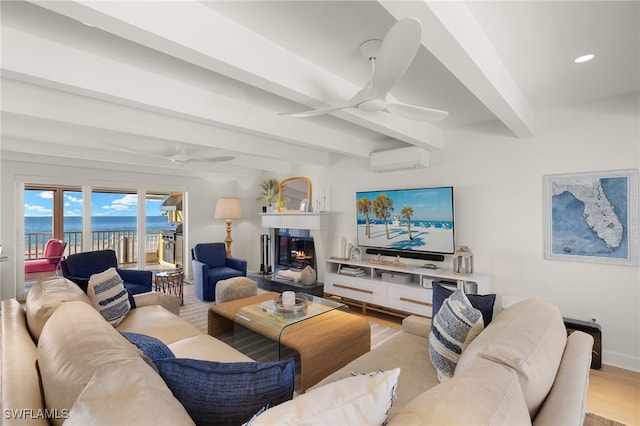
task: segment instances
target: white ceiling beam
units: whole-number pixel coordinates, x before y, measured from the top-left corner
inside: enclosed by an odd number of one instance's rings
[[[73,138],[72,133],[63,131],[63,125],[72,126],[81,133],[79,129],[87,129],[87,139],[77,141],[86,145],[94,141],[115,148],[125,145],[129,141],[134,144],[144,143],[150,140],[167,141],[211,147],[241,153],[250,159],[259,160],[260,169],[282,173],[290,170],[292,163],[314,164],[324,166],[329,163],[329,153],[244,133],[239,133],[229,129],[214,127],[199,122],[166,116],[136,108],[130,108],[49,88],[10,79],[2,78],[3,115],[3,134],[16,119],[11,116],[38,118],[44,121],[40,126],[45,128],[46,122],[59,123],[56,132],[51,132],[47,140],[53,142],[66,142],[50,138]],[[34,134],[32,128],[28,136],[41,139],[44,135]],[[27,131],[29,126],[23,126],[23,133]]]
[[[422,44],[488,108],[501,121],[518,137],[529,137],[534,135],[534,113],[522,93],[465,2],[457,1],[405,1],[379,0],[380,4],[396,19],[412,16],[417,17],[423,24]]]
[[[82,148],[74,145],[54,144],[49,144],[13,136],[3,136],[1,156],[3,160],[22,161],[30,163],[57,164],[72,167],[78,166],[79,162],[83,165],[87,165],[86,158],[94,158],[88,167],[97,167],[101,164],[113,171],[131,171],[131,166],[135,165],[136,173],[150,173],[175,176],[200,176],[214,174],[226,174],[256,176],[261,176],[262,172],[259,168],[233,166],[225,163],[191,163],[187,165],[178,165],[162,159],[152,159],[156,161],[146,161],[130,156],[123,157],[122,153],[107,151],[100,151],[100,158],[95,158],[97,149],[86,147]]]
[[[140,2],[120,2],[32,1],[41,6],[76,20],[89,23],[103,30],[285,98],[313,107],[326,106],[344,101],[344,97],[356,93],[360,88],[270,41],[199,2],[191,1],[168,2],[164,1]],[[431,124],[412,121],[400,117],[372,115],[349,109],[332,114],[339,118],[413,145],[428,149],[441,149],[443,145],[442,131]],[[295,119],[287,118],[287,122],[294,126]]]
[[[124,105],[197,121],[281,141],[315,147],[346,155],[367,158],[375,145],[372,141],[333,130],[305,120],[293,120],[283,117],[263,108],[203,89],[157,74],[102,57],[11,28],[3,28],[3,51],[2,70],[9,74],[27,76],[40,82],[75,93]]]
[[[10,138],[31,143],[3,144],[2,151],[12,150],[51,155],[55,156],[88,155],[80,158],[96,158],[124,163],[174,168],[178,166],[167,159],[149,156],[154,152],[152,148],[160,144],[174,146],[178,143],[183,143],[188,147],[187,142],[163,140],[134,134],[83,126],[73,123],[66,123],[35,117],[6,112],[1,113],[3,142],[7,142]],[[234,170],[246,175],[246,170],[260,170],[277,173],[286,173],[292,170],[292,164],[288,161],[244,154],[240,155],[226,151],[216,152],[207,147],[208,152],[203,156],[232,155],[236,157],[228,163],[206,163],[194,162],[189,165],[199,168],[208,167],[219,169],[219,166],[224,166],[226,171]],[[189,148],[196,159],[198,151]],[[150,149],[150,155],[145,154]]]

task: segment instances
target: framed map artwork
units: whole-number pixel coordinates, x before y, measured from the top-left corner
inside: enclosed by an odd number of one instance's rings
[[[638,265],[638,169],[629,170],[553,175],[544,176],[544,212],[545,244],[544,255],[546,259],[554,259],[574,261],[605,263],[632,266]]]

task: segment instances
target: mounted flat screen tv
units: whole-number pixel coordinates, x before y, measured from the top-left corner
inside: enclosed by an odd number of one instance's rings
[[[431,188],[403,189],[376,191],[356,192],[357,228],[357,244],[363,247],[397,251],[400,256],[405,252],[451,254],[455,253],[454,226],[454,208],[453,187],[435,187]]]

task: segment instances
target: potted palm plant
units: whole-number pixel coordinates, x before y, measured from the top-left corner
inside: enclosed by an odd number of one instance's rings
[[[260,184],[261,196],[257,198],[258,201],[265,200],[267,204],[267,210],[272,212],[273,208],[272,203],[277,196],[279,189],[279,180],[271,178],[264,181]]]

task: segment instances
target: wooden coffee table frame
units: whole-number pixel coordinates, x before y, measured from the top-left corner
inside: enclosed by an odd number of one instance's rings
[[[300,358],[300,391],[304,392],[327,376],[370,350],[370,326],[367,319],[338,310],[333,310],[299,322],[286,327],[282,332],[279,343],[297,352]],[[213,336],[233,331],[235,326],[234,317],[240,308],[265,301],[274,299],[280,293],[271,292],[232,301],[210,307],[208,313],[208,333]]]

